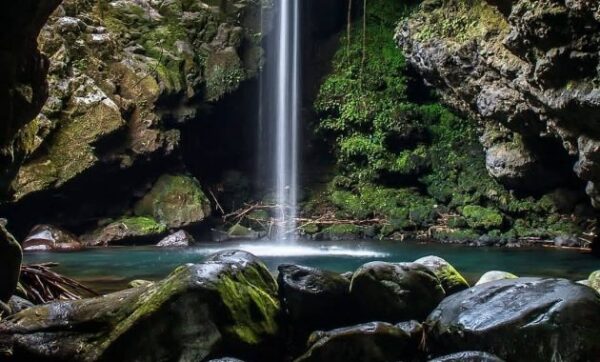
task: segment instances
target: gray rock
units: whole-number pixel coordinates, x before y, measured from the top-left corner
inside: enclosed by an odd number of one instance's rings
[[[82,249],[82,244],[74,235],[60,228],[50,225],[36,225],[30,232],[23,242],[22,245],[24,251],[76,251]]]
[[[296,362],[385,362],[410,359],[417,354],[418,345],[409,333],[391,324],[380,322],[372,322],[355,326],[342,328],[326,332],[315,332],[310,338],[308,351],[296,360]]]
[[[491,271],[484,273],[480,278],[475,285],[479,285],[495,281],[507,279],[514,279],[518,278],[517,276],[511,273],[502,271]]]
[[[485,352],[471,351],[467,351],[465,352],[461,352],[439,357],[433,359],[428,362],[504,362],[501,359],[491,354]]]
[[[597,337],[600,333],[600,296],[591,289],[567,280],[561,279],[520,278],[492,282],[480,285],[448,297],[431,313],[426,322],[429,327],[428,346],[437,354],[457,352],[468,350],[478,350],[490,352],[507,361],[520,361],[543,362],[559,359],[565,361],[593,361],[600,355],[600,341]]]
[[[161,247],[187,247],[192,246],[195,242],[194,237],[184,230],[180,230],[166,237],[159,242],[156,246]]]

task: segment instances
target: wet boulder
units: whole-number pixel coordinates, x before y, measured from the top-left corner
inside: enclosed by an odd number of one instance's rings
[[[519,278],[501,280],[483,284],[453,295],[445,299],[428,317],[428,346],[435,354],[440,354],[472,350],[486,351],[508,361],[526,361],[530,362],[559,360],[566,361],[594,361],[600,354],[600,296],[589,288],[564,279]]]
[[[349,293],[350,281],[336,273],[308,267],[295,265],[279,265],[278,281],[282,306],[292,321],[310,325],[316,329],[332,327],[332,324],[341,323],[350,318],[348,308],[344,308],[349,303]]]
[[[202,190],[198,181],[194,177],[183,175],[163,175],[156,182],[152,188],[135,206],[134,210],[136,215],[141,216],[151,217],[171,228],[177,228],[194,224],[201,222],[211,214],[211,207],[210,202]]]
[[[23,242],[22,245],[24,251],[76,251],[82,249],[82,245],[78,238],[69,232],[57,227],[50,225],[36,225],[30,232]]]
[[[187,247],[191,246],[196,243],[195,239],[189,233],[184,230],[180,230],[166,237],[159,242],[156,246],[161,247],[167,247],[171,248],[178,247]]]
[[[201,361],[213,356],[230,356],[251,360],[275,360],[274,352],[279,344],[275,341],[279,328],[276,318],[279,312],[276,282],[262,262],[252,255],[241,251],[231,251],[215,254],[202,263],[181,266],[165,279],[152,285],[130,289],[96,298],[76,301],[62,301],[27,309],[0,323],[0,351],[18,360],[53,361],[93,361],[172,360]]]
[[[595,290],[600,293],[600,270],[594,272],[592,272],[588,278],[587,281],[587,285]]]
[[[415,261],[415,263],[422,264],[432,271],[439,279],[447,295],[453,294],[457,292],[461,291],[470,287],[466,280],[452,265],[442,258],[435,256],[426,256]]]
[[[16,290],[19,281],[21,264],[23,255],[20,245],[5,227],[6,220],[0,220],[0,302],[7,302],[12,296]]]
[[[428,362],[505,362],[497,357],[491,354],[485,352],[473,351],[466,351],[443,356],[435,358]]]
[[[475,286],[495,281],[507,279],[514,279],[518,278],[517,276],[511,273],[502,271],[491,271],[484,273],[477,282]]]
[[[400,360],[411,360],[418,352],[418,341],[408,332],[397,326],[383,322],[372,322],[370,323],[336,329],[326,332],[315,332],[310,338],[308,351],[296,360],[296,362],[384,362]]]
[[[156,243],[156,240],[161,238],[167,231],[167,227],[154,219],[149,217],[123,217],[97,229],[81,237],[83,243],[88,246],[134,245],[143,244]]]
[[[434,273],[423,265],[414,263],[402,263],[396,264],[381,262],[372,262],[364,265],[355,272],[351,281],[350,294],[357,303],[363,318],[367,320],[378,320],[390,322],[398,322],[412,319],[422,321],[435,308],[444,297],[445,293],[440,281]]]

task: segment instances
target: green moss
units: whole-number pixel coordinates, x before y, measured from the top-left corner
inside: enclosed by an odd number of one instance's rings
[[[363,229],[359,226],[351,224],[336,224],[325,228],[322,232],[330,235],[339,236],[345,236],[360,235]]]
[[[588,278],[589,286],[594,289],[600,293],[600,270],[599,270],[590,274],[590,275]]]
[[[470,227],[483,230],[488,230],[501,227],[503,223],[503,216],[496,210],[475,205],[470,205],[462,208],[462,213]]]
[[[163,224],[158,222],[150,217],[124,217],[119,219],[110,225],[121,225],[127,229],[130,234],[139,235],[146,235],[159,234],[163,233],[167,231],[167,227]]]

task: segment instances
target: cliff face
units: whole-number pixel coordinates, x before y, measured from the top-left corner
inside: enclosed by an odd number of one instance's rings
[[[61,0],[24,0],[7,4],[0,16],[0,165],[0,189],[6,189],[6,180],[11,180],[24,156],[21,145],[24,137],[21,130],[40,111],[47,97],[47,89],[46,74],[48,66],[48,59],[38,51],[37,37],[44,24],[52,12],[59,4]]]
[[[94,170],[121,170],[131,168],[140,162],[168,156],[176,150],[180,141],[179,124],[200,118],[203,110],[237,88],[243,81],[256,75],[261,63],[260,2],[248,0],[224,1],[66,0],[52,16],[42,31],[39,39],[42,52],[49,57],[49,98],[42,111],[33,121],[19,123],[19,138],[17,148],[22,156],[20,160],[13,160],[13,167],[17,169],[16,177],[7,176],[9,200],[15,201],[38,191],[55,189]],[[30,109],[30,119],[37,113]]]
[[[486,150],[486,165],[489,173],[510,188],[539,192],[559,186],[573,174],[587,183],[586,191],[595,207],[600,207],[600,7],[594,0],[429,0],[422,3],[418,10],[398,27],[396,38],[411,65],[437,90],[447,104],[480,120],[484,131],[481,140]]]

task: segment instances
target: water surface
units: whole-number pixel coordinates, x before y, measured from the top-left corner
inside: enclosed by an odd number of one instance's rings
[[[600,269],[600,259],[581,251],[538,248],[517,249],[497,248],[479,248],[429,243],[424,243],[381,241],[349,241],[347,242],[299,242],[289,246],[281,243],[248,242],[244,243],[208,243],[198,247],[182,249],[163,249],[154,247],[108,248],[88,250],[80,252],[62,253],[38,252],[25,254],[25,262],[30,263],[55,262],[61,264],[55,269],[59,272],[88,284],[103,292],[113,291],[125,287],[130,280],[137,279],[157,280],[164,277],[176,267],[183,264],[200,262],[208,255],[223,249],[240,249],[248,251],[258,256],[274,271],[279,264],[290,263],[299,264],[341,272],[353,270],[367,262],[378,260],[392,262],[408,262],[427,255],[437,255],[449,261],[471,281],[476,281],[479,276],[488,270],[505,270],[521,276],[541,276],[564,277],[574,280],[585,279],[592,271]]]

